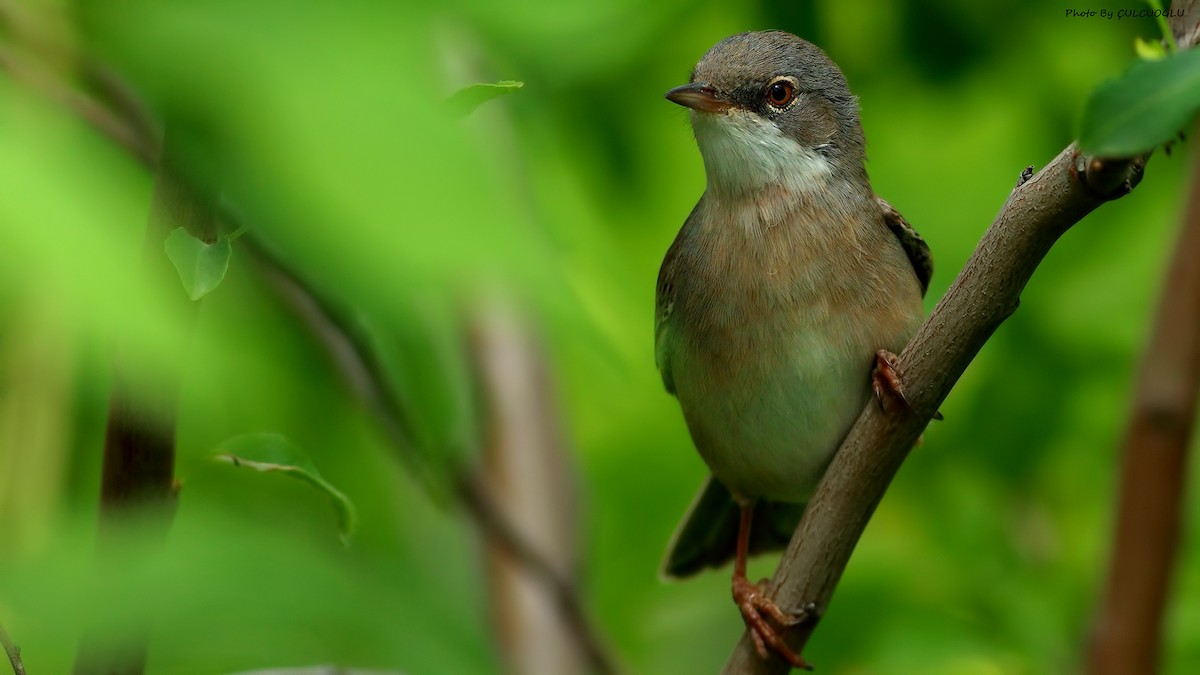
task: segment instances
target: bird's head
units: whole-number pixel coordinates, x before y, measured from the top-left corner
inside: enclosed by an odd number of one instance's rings
[[[815,45],[783,31],[741,33],[724,39],[709,50],[696,65],[689,83],[666,92],[666,99],[691,109],[692,125],[705,163],[710,191],[725,195],[740,196],[775,184],[797,192],[824,189],[833,178],[865,182],[865,145],[856,100],[838,66]]]

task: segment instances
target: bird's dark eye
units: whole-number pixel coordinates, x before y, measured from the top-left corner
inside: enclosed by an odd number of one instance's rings
[[[769,84],[766,90],[765,94],[767,101],[772,107],[781,109],[785,107],[793,101],[795,97],[795,88],[793,83],[789,79],[781,78]]]

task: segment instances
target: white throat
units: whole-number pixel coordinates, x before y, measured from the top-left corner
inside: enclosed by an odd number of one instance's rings
[[[809,193],[824,189],[832,172],[832,166],[827,158],[817,151],[804,147],[784,134],[775,124],[747,111],[733,110],[726,113],[693,112],[691,116],[695,136],[705,164],[708,190],[720,196],[736,197],[771,186],[778,186],[794,193]]]

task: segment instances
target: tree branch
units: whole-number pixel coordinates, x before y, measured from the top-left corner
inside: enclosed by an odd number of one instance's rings
[[[0,69],[8,72],[15,80],[49,101],[69,110],[126,151],[135,159],[144,165],[153,168],[156,158],[155,151],[157,143],[148,143],[145,130],[129,122],[92,97],[74,88],[51,69],[0,43]]]
[[[494,623],[510,672],[526,675],[567,675],[586,672],[614,673],[614,665],[591,628],[579,602],[576,577],[578,536],[576,492],[548,364],[543,350],[525,318],[509,301],[497,296],[472,313],[471,344],[484,402],[487,431],[484,447],[484,474],[472,484],[491,498],[491,507],[478,510],[499,514],[515,530],[507,541],[492,535],[498,528],[483,532],[489,546],[490,582]],[[513,541],[523,541],[531,550],[521,552],[512,545]],[[537,569],[542,562],[551,569]]]
[[[1188,453],[1193,430],[1200,380],[1200,269],[1193,260],[1200,249],[1200,149],[1192,148],[1192,185],[1172,263],[1166,277],[1152,335],[1145,350],[1123,453],[1117,520],[1106,589],[1091,635],[1086,660],[1088,673],[1099,675],[1158,672],[1162,622],[1181,525]]]
[[[908,396],[915,412],[893,407],[883,414],[872,401],[859,417],[817,489],[771,583],[770,594],[782,608],[797,608],[811,602],[823,613],[865,525],[912,446],[950,390],[990,335],[1018,306],[1020,293],[1050,248],[1064,232],[1107,199],[1122,196],[1141,179],[1142,161],[1095,161],[1079,154],[1073,144],[1030,180],[1014,190],[960,274],[900,356]],[[786,673],[790,667],[780,658],[760,659],[751,640],[744,634],[723,672],[727,674]],[[788,643],[799,652],[816,625],[810,620],[787,634]]]

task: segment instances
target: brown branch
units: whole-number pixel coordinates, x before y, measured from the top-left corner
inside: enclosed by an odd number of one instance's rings
[[[609,675],[619,672],[604,647],[598,632],[588,619],[577,585],[524,539],[523,535],[508,521],[478,478],[463,475],[456,486],[456,495],[485,539],[504,550],[524,568],[524,572],[550,595],[574,641],[583,652],[594,673]]]
[[[1152,335],[1145,351],[1123,452],[1117,520],[1106,590],[1094,624],[1086,659],[1088,674],[1158,673],[1162,623],[1181,526],[1188,453],[1200,385],[1200,269],[1193,260],[1200,249],[1200,150],[1193,148],[1191,191],[1174,256],[1165,281]]]
[[[508,301],[496,298],[474,312],[471,330],[471,345],[483,400],[486,429],[484,475],[469,485],[477,495],[466,499],[474,504],[485,494],[491,501],[477,511],[498,514],[515,531],[502,540],[492,534],[501,528],[493,527],[483,533],[489,545],[489,577],[495,626],[510,672],[532,675],[567,675],[586,672],[613,673],[615,667],[598,642],[579,603],[575,569],[577,565],[577,507],[564,436],[544,352],[523,316]],[[514,548],[513,541],[523,542],[529,550]],[[546,584],[536,575],[555,580]]]
[[[1169,21],[1172,33],[1179,49],[1186,49],[1195,46],[1200,39],[1200,0],[1173,0],[1170,6],[1172,16]]]
[[[991,334],[1017,307],[1021,291],[1046,253],[1063,233],[1108,198],[1121,196],[1135,185],[1141,176],[1141,162],[1105,162],[1097,164],[1078,154],[1073,144],[1030,180],[1014,190],[961,273],[900,356],[906,388],[915,413],[895,408],[883,414],[873,402],[867,406],[843,443],[809,505],[771,583],[770,593],[782,607],[797,608],[815,603],[818,615],[824,612],[857,541],[896,471],[944,398]],[[778,658],[760,659],[751,640],[744,634],[723,672],[727,674],[786,673],[790,667]],[[787,634],[788,643],[799,653],[817,623],[810,620]],[[1097,190],[1116,184],[1114,193],[1104,195]]]
[[[0,644],[6,654],[15,675],[26,675],[26,673],[21,656],[19,647],[14,643],[2,625],[0,625]]]
[[[497,302],[477,311],[471,326],[471,343],[475,370],[479,375],[486,432],[483,475],[476,485],[487,485],[492,508],[523,535],[523,540],[540,552],[539,559],[554,567],[554,576],[572,582],[576,542],[572,532],[576,507],[568,487],[573,480],[563,460],[561,432],[557,424],[554,402],[538,352],[514,310]],[[509,545],[489,536],[488,575],[494,626],[510,673],[581,673],[583,664],[552,600]]]
[[[124,81],[115,71],[103,63],[89,58],[82,58],[79,63],[85,90],[68,99],[79,116],[93,120],[92,124],[96,129],[127,149],[132,156],[152,168],[162,141],[161,127],[150,111],[128,82]],[[107,114],[87,116],[86,113],[94,106]],[[102,124],[107,119],[113,120],[110,124]]]
[[[355,396],[365,403],[396,451],[398,457],[416,473],[421,472],[407,406],[387,382],[384,369],[370,343],[351,317],[339,310],[337,305],[290,268],[253,235],[239,239],[239,244],[253,256],[257,268],[274,287],[279,296],[305,324],[319,343],[324,346],[335,368]]]
[[[0,69],[6,71],[18,82],[47,100],[70,111],[130,154],[134,159],[149,167],[153,167],[157,156],[155,152],[158,144],[153,138],[146,135],[148,131],[135,124],[131,124],[93,97],[73,87],[52,69],[15,50],[0,45]]]

